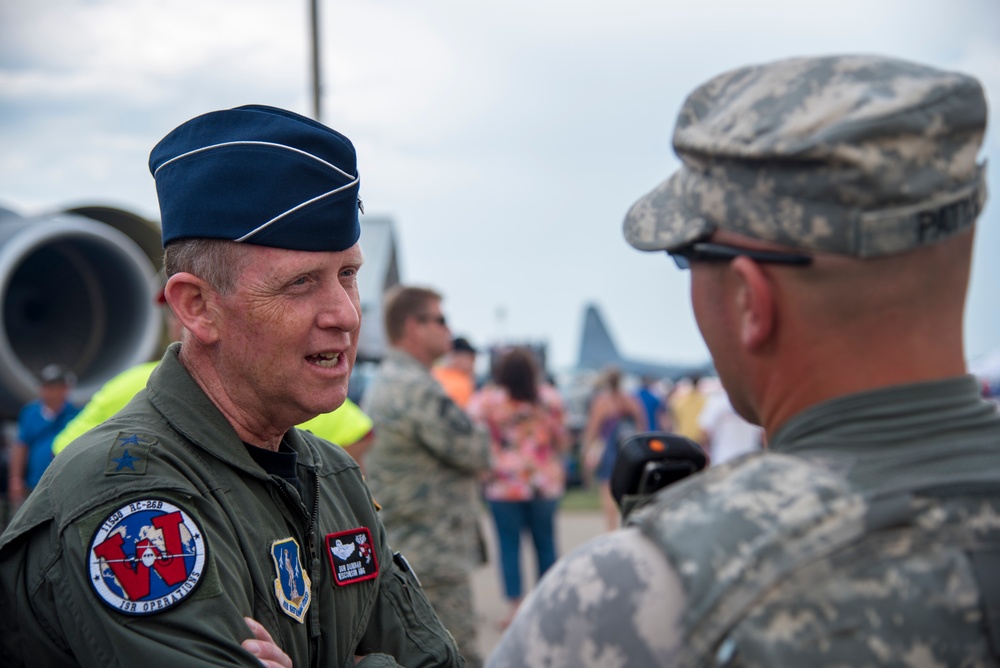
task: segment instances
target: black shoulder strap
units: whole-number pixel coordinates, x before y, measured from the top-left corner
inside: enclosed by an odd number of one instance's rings
[[[971,552],[970,557],[975,577],[979,585],[982,606],[984,610],[985,624],[989,638],[991,650],[995,657],[1000,657],[1000,548],[994,548],[985,550]]]

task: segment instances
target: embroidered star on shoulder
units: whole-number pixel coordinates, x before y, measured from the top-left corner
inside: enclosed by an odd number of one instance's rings
[[[134,462],[140,461],[141,458],[131,456],[128,450],[126,449],[121,457],[111,459],[118,464],[116,471],[120,471],[127,467],[129,469],[135,471]]]

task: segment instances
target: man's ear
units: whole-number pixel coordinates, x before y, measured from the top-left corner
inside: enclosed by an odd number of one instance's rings
[[[768,277],[758,264],[749,258],[742,256],[734,259],[730,264],[736,278],[736,295],[739,320],[739,334],[740,342],[747,351],[758,351],[773,335],[777,322],[777,307],[773,285]]]
[[[202,279],[190,273],[180,272],[170,277],[165,286],[164,296],[177,320],[203,344],[212,344],[218,339],[217,316],[216,311],[213,307],[217,294],[211,286]]]
[[[409,316],[404,320],[403,327],[403,333],[402,340],[410,341],[414,340],[416,330],[421,324],[417,318],[413,316]]]

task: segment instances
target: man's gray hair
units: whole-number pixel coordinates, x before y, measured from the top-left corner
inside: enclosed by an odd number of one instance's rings
[[[193,274],[204,280],[221,293],[226,294],[231,293],[235,288],[237,279],[246,263],[246,253],[239,243],[227,240],[195,238],[186,238],[168,243],[164,253],[164,267],[167,277],[181,272]]]

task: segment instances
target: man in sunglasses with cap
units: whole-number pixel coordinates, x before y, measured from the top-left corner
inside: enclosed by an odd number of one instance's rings
[[[383,308],[385,332],[390,345],[378,372],[362,398],[362,407],[374,420],[375,441],[367,457],[367,476],[373,495],[383,508],[382,517],[391,543],[406,555],[444,626],[452,633],[468,666],[482,665],[478,656],[471,579],[473,569],[483,561],[479,523],[480,498],[477,480],[489,467],[489,436],[474,426],[465,412],[451,399],[430,372],[434,363],[452,348],[452,337],[441,307],[442,295],[425,287],[397,285],[385,296]]]
[[[1000,415],[980,398],[976,381],[966,374],[961,324],[976,220],[985,200],[984,166],[975,162],[985,129],[986,105],[981,85],[971,77],[885,57],[847,56],[793,59],[738,69],[713,78],[686,98],[672,139],[683,166],[630,209],[624,227],[627,241],[642,251],[664,251],[691,274],[691,297],[696,319],[735,410],[766,430],[770,449],[715,467],[668,487],[630,516],[625,530],[597,539],[561,560],[527,601],[494,655],[490,666],[806,666],[833,665],[996,666],[1000,653]]]
[[[462,659],[402,558],[392,550],[357,463],[342,449],[294,426],[342,404],[358,346],[361,312],[357,278],[364,260],[359,243],[359,178],[354,147],[346,137],[308,118],[273,107],[247,106],[205,114],[180,125],[156,145],[149,158],[160,204],[166,273],[165,298],[183,328],[181,341],[170,346],[145,387],[126,407],[61,453],[0,541],[0,666],[260,666],[259,656],[287,666],[462,666]]]

